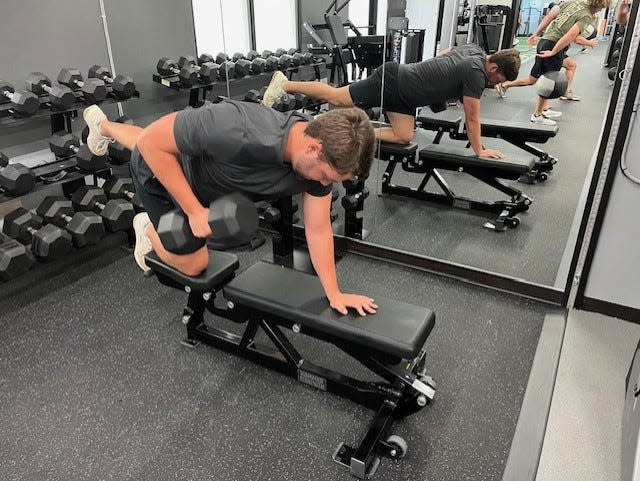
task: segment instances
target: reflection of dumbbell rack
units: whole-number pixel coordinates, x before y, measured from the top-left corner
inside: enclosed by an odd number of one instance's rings
[[[71,123],[73,119],[78,117],[78,110],[81,110],[88,106],[82,99],[82,92],[73,91],[74,95],[76,99],[73,106],[67,110],[51,110],[49,106],[49,94],[44,94],[39,96],[40,106],[39,110],[34,114],[30,116],[23,116],[13,113],[10,102],[0,103],[0,124],[11,125],[22,123],[26,120],[42,118],[49,116],[51,119],[51,133],[57,132],[63,130],[70,132],[72,131]],[[112,104],[125,101],[118,99],[110,94],[108,98],[100,103],[101,106]],[[140,98],[140,93],[137,89],[131,98]]]
[[[217,80],[213,82],[205,83],[201,83],[191,86],[186,86],[181,83],[177,75],[170,75],[164,76],[157,73],[153,73],[153,81],[166,87],[176,90],[190,90],[189,105],[192,107],[196,107],[206,100],[207,92],[213,92],[217,89],[220,89],[218,95],[227,95],[226,87],[228,82],[230,86],[241,86],[246,83],[249,86],[268,83],[268,79],[270,79],[274,72],[264,72],[254,75],[249,75],[242,78],[231,78],[227,80]],[[291,79],[292,74],[298,72],[304,68],[313,68],[317,80],[321,78],[320,66],[324,66],[325,62],[311,62],[313,63],[290,67],[280,70]],[[202,97],[199,96],[202,92]]]

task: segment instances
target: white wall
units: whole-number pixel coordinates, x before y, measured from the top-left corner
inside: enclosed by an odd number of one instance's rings
[[[439,0],[407,0],[406,7],[406,16],[409,20],[409,29],[425,29],[425,34],[423,56],[423,60],[432,58],[434,55],[437,32],[437,28],[439,8]]]

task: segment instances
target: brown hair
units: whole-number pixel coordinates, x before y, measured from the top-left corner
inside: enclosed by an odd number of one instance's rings
[[[320,115],[308,123],[305,130],[305,134],[321,141],[323,146],[322,152],[319,158],[327,162],[340,174],[346,174],[351,173],[359,176],[369,173],[374,155],[375,137],[373,128],[368,117],[362,109],[355,108],[337,108]]]
[[[595,13],[602,9],[607,8],[605,7],[610,7],[612,3],[612,0],[588,0],[588,2],[587,3],[590,9],[591,13]]]
[[[518,76],[521,64],[520,53],[517,49],[513,48],[511,49],[507,49],[501,50],[488,57],[488,61],[496,64],[507,80],[511,81],[515,80]],[[598,2],[602,0],[594,0]]]

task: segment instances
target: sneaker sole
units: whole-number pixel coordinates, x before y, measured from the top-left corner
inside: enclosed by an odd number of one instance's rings
[[[133,225],[135,236],[134,258],[136,262],[142,270],[146,272],[150,270],[150,268],[146,264],[144,257],[147,253],[151,251],[152,249],[146,252],[143,252],[142,246],[147,239],[144,229],[147,224],[146,220],[142,226],[142,218],[134,218]]]

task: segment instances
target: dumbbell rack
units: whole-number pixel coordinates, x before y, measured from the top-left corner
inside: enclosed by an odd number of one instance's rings
[[[212,91],[216,87],[226,87],[226,80],[218,80],[214,82],[206,83],[202,83],[192,86],[186,86],[181,83],[177,75],[164,76],[154,72],[153,77],[154,82],[175,90],[190,90],[189,105],[192,107],[197,107],[206,100],[207,92]],[[300,69],[309,68],[313,68],[317,79],[321,79],[320,66],[326,66],[325,62],[313,62],[313,63],[301,65],[280,70],[290,78],[293,73],[297,73]],[[243,83],[250,83],[252,80],[270,78],[275,71],[263,72],[256,75],[249,75],[242,78],[234,78],[228,79],[229,85],[236,85]],[[202,92],[202,98],[200,98],[200,92]]]
[[[39,96],[40,106],[39,110],[34,114],[29,116],[25,116],[13,111],[10,102],[0,103],[0,125],[11,125],[34,119],[42,118],[49,116],[51,120],[51,133],[62,131],[72,132],[71,120],[78,117],[78,111],[90,106],[82,100],[82,93],[74,91],[76,100],[73,106],[67,110],[56,110],[50,107],[48,102],[49,94],[44,94]],[[130,100],[121,100],[114,97],[112,93],[109,93],[109,97],[98,105],[102,106]],[[137,89],[131,98],[140,98],[140,93]]]

